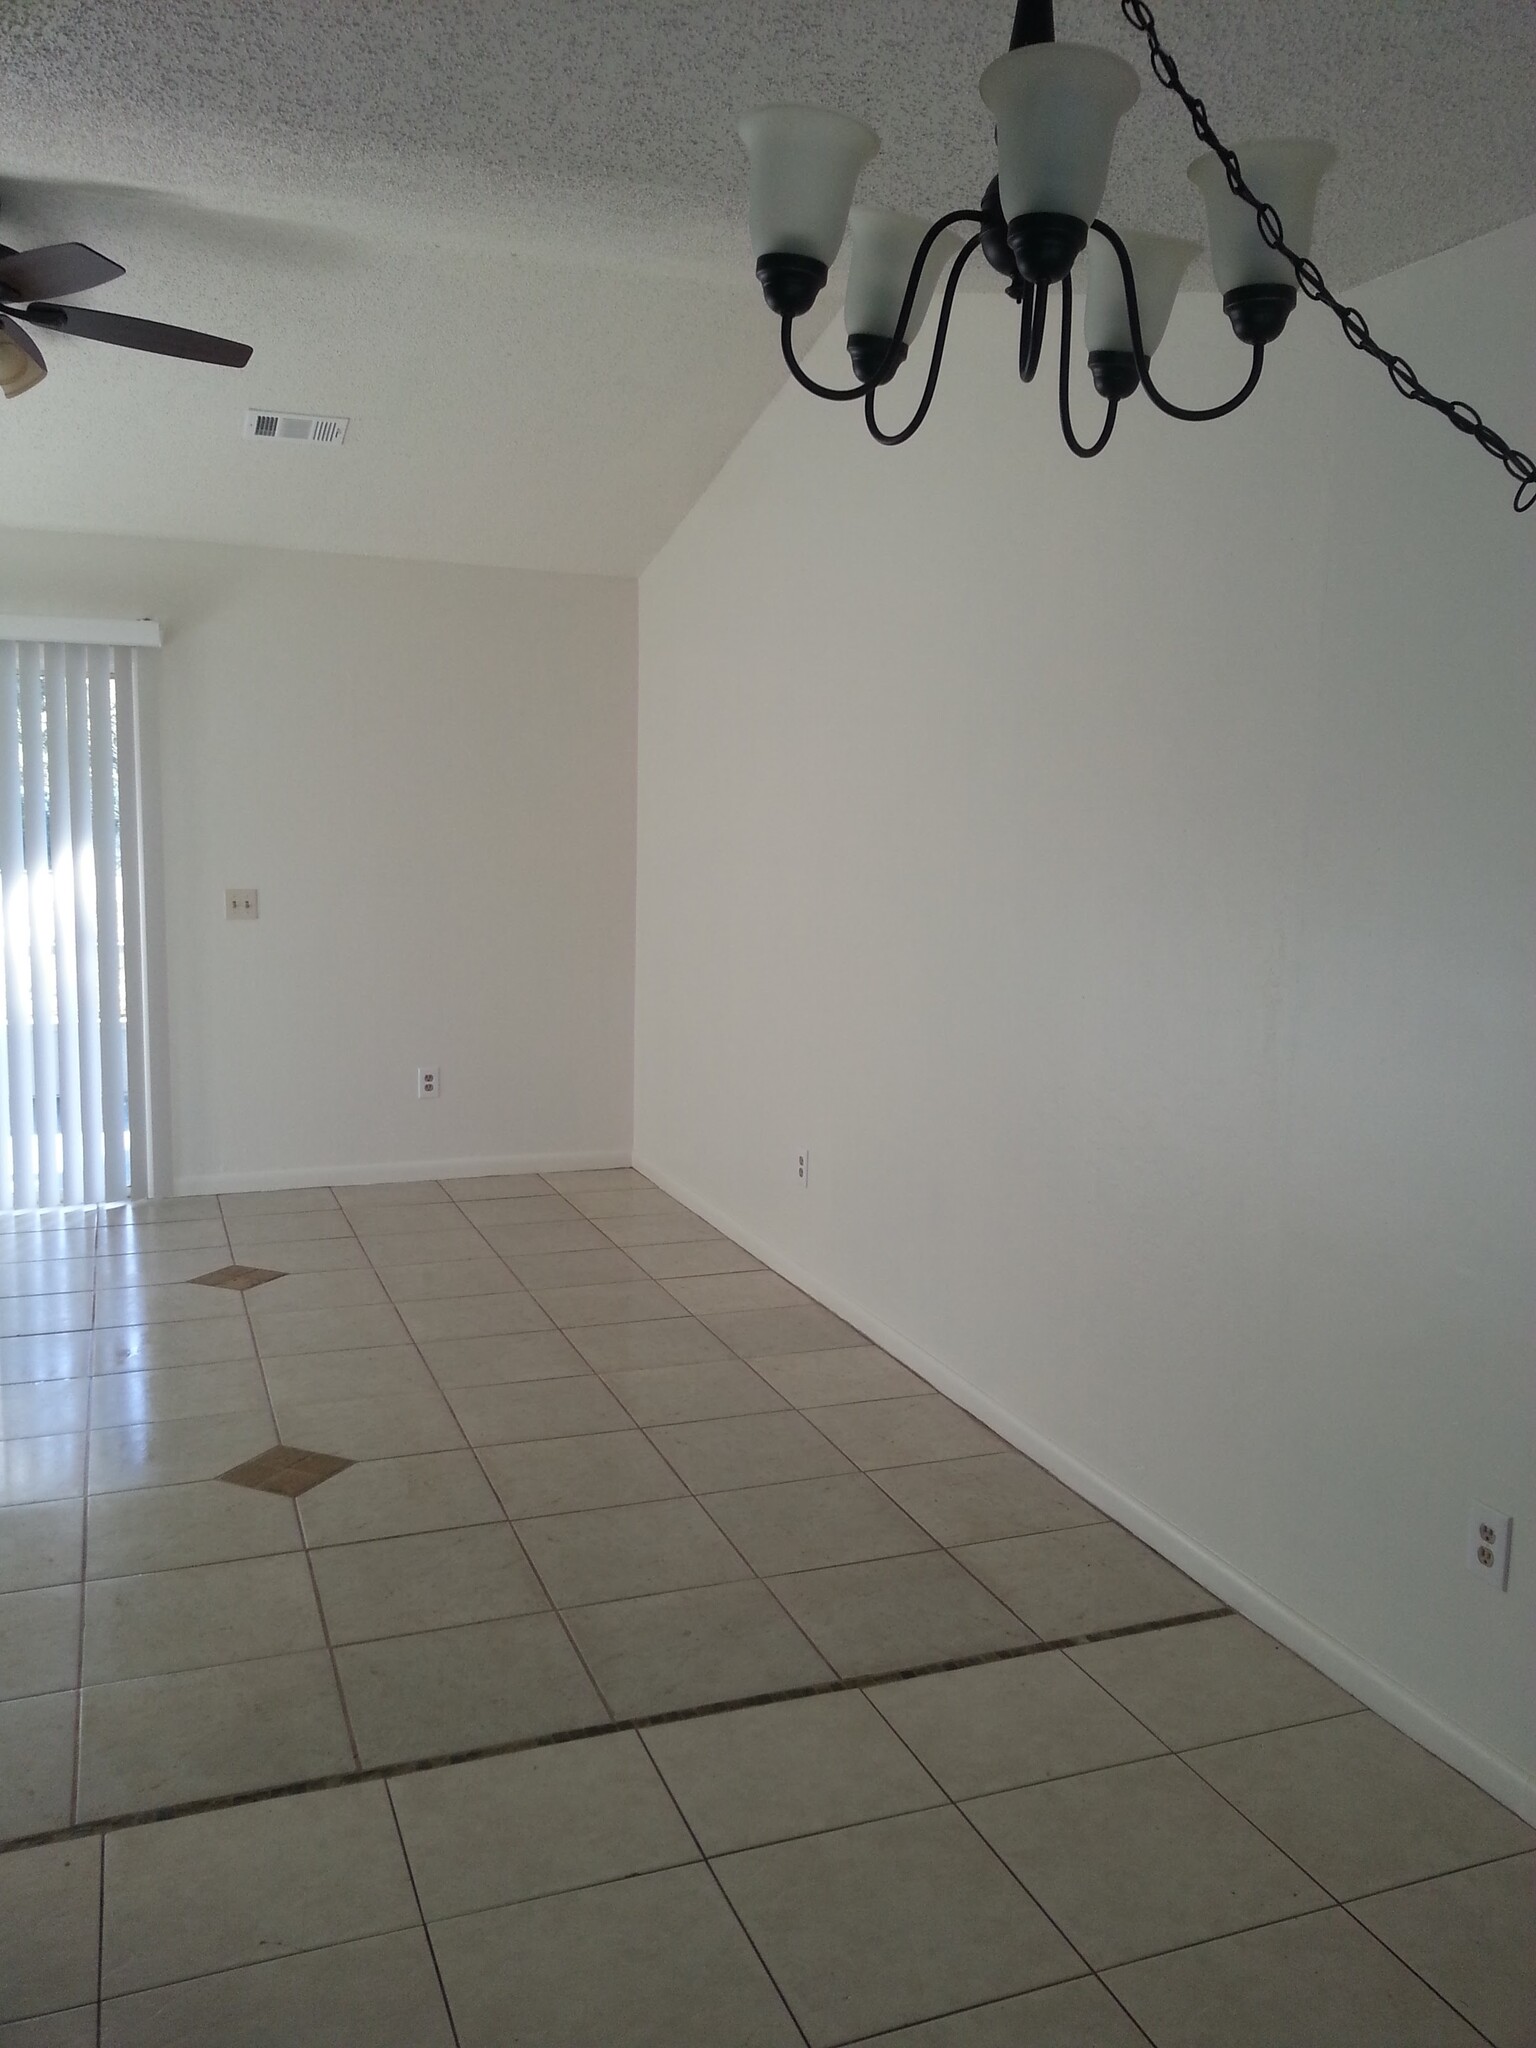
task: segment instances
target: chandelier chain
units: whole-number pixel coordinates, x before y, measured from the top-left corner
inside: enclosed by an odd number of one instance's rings
[[[1316,264],[1287,246],[1279,213],[1247,185],[1238,156],[1214,132],[1204,102],[1184,85],[1175,60],[1160,40],[1153,11],[1146,0],[1120,0],[1122,14],[1147,40],[1151,68],[1158,81],[1182,101],[1198,140],[1218,158],[1233,194],[1254,209],[1261,239],[1291,265],[1302,293],[1325,306],[1335,315],[1352,346],[1382,364],[1399,394],[1438,412],[1495,458],[1517,483],[1513,509],[1524,512],[1536,503],[1536,459],[1516,449],[1484,421],[1470,402],[1440,398],[1424,385],[1406,359],[1385,349],[1375,340],[1360,309],[1339,300],[1326,283]]]

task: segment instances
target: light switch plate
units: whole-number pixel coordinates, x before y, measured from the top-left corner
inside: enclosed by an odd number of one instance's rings
[[[248,887],[226,889],[226,919],[231,920],[256,920],[259,916],[259,905],[258,890]]]

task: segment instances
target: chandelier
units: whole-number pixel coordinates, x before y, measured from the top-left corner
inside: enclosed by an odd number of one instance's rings
[[[1275,140],[1246,144],[1240,157],[1217,137],[1202,101],[1185,87],[1144,0],[1121,0],[1121,13],[1147,39],[1153,76],[1180,99],[1206,152],[1188,170],[1205,204],[1213,268],[1233,333],[1251,351],[1248,371],[1235,395],[1203,409],[1176,404],[1153,381],[1152,361],[1199,243],[1115,229],[1098,217],[1118,123],[1140,93],[1139,76],[1125,60],[1093,46],[1055,42],[1053,0],[1018,0],[1011,48],[984,71],[979,91],[995,122],[998,169],[977,210],[957,209],[933,221],[852,203],[857,175],[881,148],[874,131],[848,116],[816,108],[772,105],[747,114],[739,130],[749,153],[751,226],[757,276],[769,309],[780,317],[783,358],[797,383],[823,401],[862,401],[868,432],[883,446],[900,446],[923,425],[937,388],[953,306],[964,268],[979,248],[1020,308],[1019,375],[1030,384],[1041,363],[1050,290],[1060,295],[1058,415],[1067,446],[1091,459],[1107,448],[1120,405],[1142,390],[1157,409],[1181,421],[1213,421],[1238,409],[1257,389],[1265,358],[1303,293],[1332,311],[1353,347],[1382,364],[1400,394],[1437,412],[1497,459],[1516,483],[1515,510],[1536,503],[1536,463],[1487,426],[1473,407],[1429,392],[1406,361],[1376,343],[1362,314],[1333,295],[1309,254],[1319,186],[1336,153],[1325,141]],[[833,389],[812,378],[796,357],[792,325],[818,298],[847,233],[851,243],[844,311],[854,385]],[[898,374],[947,269],[926,382],[909,422],[890,431],[877,420],[877,393]],[[1094,388],[1107,403],[1099,432],[1085,441],[1073,422],[1070,400],[1074,276],[1084,256],[1087,361]]]

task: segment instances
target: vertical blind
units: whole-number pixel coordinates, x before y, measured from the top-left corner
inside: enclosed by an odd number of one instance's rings
[[[4,949],[3,1052],[5,1086],[0,1091],[0,1205],[18,1208],[106,1201],[135,1191],[136,1129],[142,1131],[142,1088],[130,1089],[131,1054],[141,1029],[140,1005],[130,1002],[140,948],[136,889],[124,887],[124,836],[136,846],[137,817],[134,760],[135,651],[131,646],[0,638],[0,915]]]

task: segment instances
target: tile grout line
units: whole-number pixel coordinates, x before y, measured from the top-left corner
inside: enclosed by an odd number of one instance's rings
[[[420,1896],[416,1875],[389,1784],[385,1780],[385,1797],[406,1872],[413,1894],[420,1924],[455,2048],[458,2048],[460,2037],[426,1914]]]
[[[92,1413],[94,1406],[96,1331],[95,1319],[97,1284],[95,1246],[99,1238],[99,1210],[92,1236],[92,1306],[88,1361],[90,1369],[86,1377],[86,1410],[81,1475],[80,1589],[69,1808],[72,1824],[79,1825],[79,1803],[83,1756],[84,1674],[89,1512],[92,1444]]]
[[[610,1723],[614,1720],[612,1705],[572,1632],[563,1611],[555,1601],[533,1558],[522,1541],[512,1516],[483,1463],[480,1453],[483,1447],[470,1442],[467,1432],[447,1396],[429,1362],[423,1356],[423,1362],[451,1412],[478,1471],[495,1499],[519,1553],[525,1561],[548,1604],[548,1611],[555,1615],[563,1635],[602,1708],[609,1715]],[[500,1261],[520,1288],[521,1283],[505,1261]],[[459,1209],[456,1198],[449,1196],[448,1200]],[[466,1220],[478,1232],[478,1227],[467,1216]]]
[[[836,1668],[831,1665],[831,1660],[825,1656],[818,1646],[809,1635],[799,1620],[789,1609],[774,1587],[769,1583],[766,1576],[749,1566],[752,1573],[752,1581],[763,1586],[775,1603],[779,1610],[789,1622],[816,1657],[830,1669]],[[663,1447],[656,1443],[650,1431],[643,1428],[642,1432],[651,1446],[663,1459],[674,1472],[679,1481],[686,1489],[686,1497],[693,1499],[702,1507],[712,1523],[718,1528],[726,1541],[730,1543],[729,1533],[718,1523],[705,1502],[667,1456]],[[679,1302],[679,1306],[688,1320],[698,1322],[700,1327],[708,1331],[710,1336],[717,1342],[723,1345],[728,1356],[734,1359],[757,1377],[761,1378],[749,1360],[732,1346],[706,1323],[703,1318],[695,1315],[693,1311],[687,1309]],[[604,1228],[601,1220],[590,1218],[586,1218],[604,1236],[619,1249],[627,1251],[629,1248],[618,1246],[617,1240],[612,1238],[610,1233]],[[830,1447],[839,1457],[847,1457],[827,1436],[819,1429],[815,1431]],[[768,1412],[788,1412],[803,1415],[802,1411],[789,1404],[785,1410]],[[671,1295],[671,1289],[665,1286],[665,1282],[656,1282],[653,1284],[660,1284],[667,1293]],[[852,1470],[858,1470],[851,1459],[846,1461]],[[622,1405],[626,1405],[622,1400],[622,1395],[615,1393],[615,1397],[619,1399]],[[670,1321],[674,1318],[658,1318],[659,1321]],[[766,1388],[770,1385],[765,1379],[763,1383]],[[828,1348],[855,1348],[833,1346]],[[765,1267],[761,1270],[772,1271]],[[858,1341],[862,1344],[865,1340],[861,1339]],[[769,1387],[770,1391],[778,1391]],[[673,1294],[672,1299],[678,1299]],[[607,1385],[606,1377],[603,1383]],[[812,1428],[817,1427],[812,1422]],[[748,1561],[743,1558],[743,1563]],[[641,1426],[637,1423],[637,1427]]]
[[[1103,1679],[1076,1658],[1070,1657],[1073,1667],[1091,1681],[1115,1706],[1128,1715],[1154,1740],[1162,1745],[1164,1753],[1185,1759],[1200,1750],[1222,1746],[1233,1741],[1250,1740],[1343,1719],[1369,1711],[1362,1703],[1346,1692],[1349,1706],[1326,1713],[1264,1727],[1245,1735],[1229,1736],[1177,1746],[1168,1742],[1132,1707],[1116,1695]],[[1224,1609],[1218,1614],[1204,1614],[1188,1617],[1191,1622],[1230,1618],[1242,1619],[1231,1609]]]
[[[571,1631],[565,1612],[555,1601],[531,1554],[523,1543],[514,1521],[480,1459],[480,1447],[469,1445],[470,1452],[482,1477],[490,1488],[520,1554],[526,1563],[547,1603],[547,1611],[554,1615],[570,1648],[595,1695],[614,1726],[618,1725],[613,1716],[612,1704]]]
[[[1103,1975],[1096,1972],[1093,1979],[1111,2000],[1140,2038],[1148,2044],[1148,2048],[1154,2048],[1151,2036],[1146,2034],[1130,2009],[1120,1997],[1115,1988],[1108,1983]]]
[[[867,1688],[862,1695],[919,1768],[931,1779],[949,1810],[956,1812],[985,1851],[1012,1882],[1016,1884],[1082,1965],[1085,1973],[1094,1974],[1093,1966],[1043,1902],[1011,1867],[998,1849],[987,1839],[961,1801],[949,1793],[928,1768],[904,1735],[869,1696]],[[1051,1980],[1058,1982],[1078,1981],[1078,1978]]]
[[[1351,1895],[1350,1899],[1338,1901],[1343,1910],[1353,1913],[1355,1907],[1421,1885],[1439,1882],[1443,1879],[1520,1861],[1536,1855],[1536,1847],[1527,1846],[1453,1866],[1420,1878],[1410,1879],[1372,1891]]]
[[[1259,1821],[1244,1812],[1225,1791],[1188,1765],[1194,1775],[1207,1785],[1238,1818],[1245,1822],[1294,1868],[1298,1870],[1323,1893],[1328,1902],[1328,1906],[1312,1908],[1312,1912],[1342,1911],[1372,1942],[1394,1958],[1426,1987],[1436,1999],[1459,2017],[1464,2017],[1454,2005],[1413,1965],[1400,1957],[1351,1910],[1352,1901],[1339,1896],[1323,1878],[1304,1866],[1279,1843]],[[1193,1745],[1189,1755],[1201,1749],[1221,1747],[1221,1742]],[[1321,1717],[1323,1722],[1353,1717],[1347,1710],[1344,1714]],[[1309,1727],[1321,1724],[1317,1721],[1290,1724],[1294,1727]],[[1459,1866],[1463,1869],[1484,1867],[1483,1862]],[[1453,1871],[1431,1873],[1431,1877],[1457,1874]],[[1362,1702],[1357,1704],[1355,1712],[1368,1712]],[[1261,1734],[1280,1733],[1284,1730],[1264,1730]],[[1380,1894],[1359,1894],[1358,1899]],[[1417,1879],[1409,1883],[1430,1881],[1430,1879]],[[1249,1740],[1257,1738],[1229,1738],[1235,1740]],[[1293,1918],[1307,1917],[1301,1914],[1286,1917]],[[1181,1754],[1181,1761],[1187,1761],[1187,1756]],[[1387,1887],[1388,1891],[1402,1887]],[[1486,1861],[1506,1860],[1501,1858]],[[1195,1947],[1201,1944],[1186,1944]],[[1480,2034],[1482,2030],[1474,2028]]]
[[[810,2037],[792,2007],[787,1994],[779,1982],[723,1883],[665,1773],[657,1762],[640,1731],[636,1730],[645,1757],[697,1851],[702,1866],[751,1949],[791,2024],[802,2041],[810,2048]],[[675,1866],[687,1869],[689,1865]]]
[[[1135,1968],[1147,1963],[1263,1933],[1272,1928],[1290,1926],[1307,1919],[1321,1919],[1342,1911],[1352,1919],[1347,1905],[1330,1899],[1330,1903],[1302,1908],[1220,1934],[1178,1943],[1166,1948],[1105,1965],[1094,1973],[1107,1991],[1120,2002],[1113,1988],[1106,1980],[1109,1972]],[[1420,1981],[1439,2003],[1447,2007],[1458,2019],[1462,2019],[1488,2048],[1497,2048],[1451,2004],[1448,1999],[1413,1967],[1362,1926],[1361,1930],[1379,1947]]]
[[[304,1778],[196,1800],[174,1802],[118,1815],[108,1815],[71,1827],[37,1833],[0,1843],[0,1856],[51,1843],[84,1838],[190,1814],[218,1810],[349,1784],[442,1768],[452,1764],[529,1751],[613,1732],[715,1717],[747,1707],[859,1690],[865,1687],[1032,1657],[1090,1642],[1190,1626],[1214,1617],[1181,1617],[1078,1637],[1053,1640],[923,1664],[829,1679],[646,1714],[635,1715],[383,1764]]]
[[[724,1540],[729,1544],[733,1552],[747,1568],[750,1575],[749,1579],[743,1581],[727,1582],[722,1583],[755,1583],[761,1585],[774,1601],[777,1607],[807,1646],[815,1657],[830,1670],[834,1669],[830,1660],[824,1656],[818,1647],[811,1639],[797,1618],[790,1612],[785,1604],[762,1574],[758,1573],[736,1549],[727,1532],[716,1522],[715,1518],[682,1473],[668,1456],[663,1446],[656,1442],[650,1431],[635,1421],[635,1425],[652,1449],[673,1474],[684,1489],[684,1493],[681,1498],[692,1500],[702,1508],[707,1518],[719,1532]],[[702,1320],[693,1316],[691,1311],[684,1310],[682,1316],[678,1318],[658,1318],[653,1320],[662,1321],[683,1320],[700,1321],[702,1327],[708,1327],[702,1324]],[[598,1373],[595,1367],[591,1367],[590,1361],[587,1361],[589,1368],[604,1386],[607,1386],[607,1381],[604,1376]],[[625,1408],[626,1415],[630,1412],[619,1394],[615,1390],[610,1389],[615,1399],[619,1401],[621,1407]],[[586,1220],[599,1230],[602,1235],[607,1236],[607,1232],[602,1230],[602,1225],[590,1218]],[[752,1369],[748,1361],[739,1358],[739,1354],[732,1353],[750,1372]],[[568,1343],[572,1341],[569,1332],[562,1330],[561,1334],[565,1336]],[[599,1695],[607,1702],[607,1697],[600,1686],[598,1687]],[[683,1588],[673,1590],[703,1590],[699,1588]],[[594,1603],[584,1603],[590,1605],[602,1605],[608,1603],[596,1602]],[[578,1645],[577,1650],[578,1657],[582,1655]],[[569,1636],[571,1632],[567,1624],[567,1632]],[[585,1668],[586,1664],[584,1656],[582,1660]],[[726,1348],[729,1353],[731,1349],[727,1344]],[[581,1326],[585,1327],[605,1327],[603,1326]],[[786,1412],[799,1412],[792,1409]],[[593,1683],[597,1682],[594,1674]],[[574,1645],[574,1636],[572,1635],[573,1647]],[[623,1246],[616,1249],[624,1250]],[[716,1340],[724,1343],[723,1339]],[[651,1597],[642,1595],[637,1597]],[[637,1506],[645,1503],[636,1503]],[[635,1420],[631,1415],[631,1421]],[[508,1520],[512,1519],[509,1514]],[[716,1333],[710,1332],[712,1336]],[[614,1325],[609,1327],[619,1327]]]
[[[1290,1853],[1252,1816],[1246,1813],[1218,1786],[1214,1784],[1188,1762],[1189,1756],[1203,1749],[1221,1747],[1226,1741],[1255,1739],[1296,1729],[1317,1726],[1332,1721],[1352,1718],[1356,1714],[1369,1712],[1362,1702],[1354,1701],[1353,1706],[1336,1713],[1258,1731],[1253,1736],[1221,1738],[1214,1742],[1189,1745],[1186,1750],[1177,1750],[1165,1745],[1167,1753],[1175,1757],[1241,1821],[1251,1828],[1292,1868],[1298,1871],[1323,1894],[1328,1903],[1285,1915],[1276,1920],[1258,1923],[1255,1927],[1233,1930],[1227,1935],[1208,1938],[1206,1942],[1192,1942],[1181,1944],[1175,1949],[1154,1952],[1160,1955],[1208,1945],[1210,1940],[1232,1939],[1241,1934],[1256,1932],[1261,1928],[1332,1911],[1342,1911],[1377,1945],[1391,1955],[1424,1984],[1434,1997],[1464,2020],[1466,2016],[1413,1965],[1400,1957],[1351,1910],[1351,1902],[1336,1895],[1331,1887]],[[1101,1691],[1157,1740],[1156,1732],[1124,1702],[1118,1700],[1106,1685],[1076,1659],[1072,1659],[1074,1666],[1097,1685]],[[1118,1968],[1152,1959],[1148,1957],[1138,1957],[1107,1967]],[[1431,1881],[1434,1876],[1454,1875],[1454,1872],[1431,1873],[1431,1879],[1410,1880],[1410,1883]],[[1460,1868],[1482,1868],[1485,1864],[1477,1863]],[[1111,1996],[1116,1996],[1111,1986],[1105,1985]],[[1374,1895],[1362,1893],[1361,1898]]]
[[[1444,1992],[1431,1982],[1416,1965],[1394,1949],[1353,1911],[1353,1904],[1359,1902],[1337,1901],[1337,1908],[1374,1943],[1423,1984],[1428,1991],[1468,2026],[1488,2048],[1499,2048],[1497,2044]],[[1451,1876],[1457,1872],[1445,1872],[1438,1875]],[[1474,1865],[1463,1868],[1480,1868],[1486,1866]]]
[[[1022,1993],[1009,1993],[951,2010],[930,2020],[915,2024],[928,2027],[945,2024],[952,2020],[997,2010],[1017,2000],[1031,1998],[1038,1992],[1058,1989],[1069,1984],[1098,1983],[1112,1999],[1115,1995],[1096,1973],[1090,1970],[1084,1975],[1033,1987]],[[883,2028],[877,2033],[860,2036],[845,2044],[845,2048],[880,2048],[880,2043],[897,2039],[909,2030],[909,2023],[901,2023],[893,2028]],[[1152,2040],[1120,2005],[1140,2042],[1154,2048]]]
[[[361,1756],[345,1692],[342,1685],[338,1663],[314,1568],[313,1560],[296,1498],[291,1503],[299,1534],[301,1550],[347,1740],[355,1765],[361,1770]],[[283,1439],[266,1372],[266,1361],[259,1344],[251,1312],[250,1289],[240,1289],[241,1301],[276,1440],[280,1445]]]
[[[982,1845],[1026,1894],[1084,1965],[1084,1975],[1090,1976],[1101,1984],[1105,1991],[1120,2004],[1135,2025],[1134,2017],[1118,1998],[1112,1987],[1105,1980],[1105,1973],[1201,1948],[1211,1946],[1218,1942],[1239,1938],[1244,1935],[1262,1932],[1271,1927],[1286,1925],[1304,1919],[1318,1917],[1336,1911],[1342,1911],[1355,1919],[1348,1902],[1337,1899],[1319,1879],[1314,1878],[1310,1871],[1302,1870],[1302,1874],[1324,1892],[1327,1903],[1320,1905],[1307,1905],[1266,1918],[1241,1927],[1229,1929],[1222,1933],[1194,1938],[1149,1951],[1145,1954],[1131,1956],[1100,1966],[1093,1965],[1087,1957],[1059,1923],[1046,1905],[1029,1886],[1025,1879],[1012,1869],[1000,1852],[987,1839],[966,1809],[968,1802],[952,1796],[937,1780],[933,1780],[941,1799],[932,1806],[920,1809],[911,1809],[913,1813],[939,1811],[942,1805],[946,1805],[959,1813],[971,1828]],[[977,1798],[1003,1796],[1012,1791],[1029,1791],[1036,1785],[1072,1782],[1080,1778],[1104,1775],[1117,1770],[1135,1768],[1136,1763],[1161,1760],[1155,1757],[1147,1759],[1135,1759],[1116,1764],[1094,1766],[1084,1771],[1065,1774],[1056,1778],[1040,1780],[1022,1786],[1001,1788],[999,1794],[973,1795]],[[778,1846],[782,1841],[815,1840],[819,1834],[829,1832],[846,1832],[862,1828],[870,1828],[880,1825],[885,1819],[906,1817],[902,1815],[877,1815],[866,1820],[849,1823],[838,1829],[813,1829],[794,1836],[775,1838],[773,1844],[747,1845],[747,1852],[758,1846]],[[882,1713],[881,1719],[924,1772],[928,1769],[908,1742],[900,1729]],[[1450,2000],[1426,1979],[1421,1976],[1421,1980],[1441,2002],[1450,2005]],[[942,2015],[935,2015],[933,2019],[953,2017],[956,2012],[981,2009],[976,2007],[956,2008]],[[1420,1972],[1389,1948],[1390,1953],[1416,1976],[1420,1976]],[[1363,1931],[1382,1947],[1388,1947],[1384,1942],[1362,1923],[1356,1923],[1361,1925]],[[1182,1762],[1179,1753],[1165,1748],[1162,1755]],[[1052,1980],[1056,1983],[1083,1981],[1081,1976],[1074,1978]],[[858,2037],[859,2042],[866,2040],[878,2040],[881,2035]],[[1471,1868],[1484,1868],[1485,1864],[1465,1866]],[[1515,1856],[1529,1854],[1529,1851],[1514,1852]],[[1298,1723],[1291,1726],[1309,1726],[1313,1723]],[[900,2028],[885,2030],[886,2033],[899,2032]],[[1514,1860],[1512,1858],[1497,1858],[1490,1861]],[[880,1711],[876,1702],[871,1699],[870,1704]],[[1301,1869],[1300,1865],[1294,1865],[1293,1859],[1287,1858],[1295,1868]],[[1001,2001],[983,2001],[983,2006]],[[1457,2008],[1453,2007],[1459,2017],[1465,2018]],[[1048,1986],[1038,1986],[1031,1989],[1044,1989]],[[1484,2038],[1479,2030],[1474,2027],[1480,2038]],[[744,1853],[742,1850],[722,1853]],[[1434,1880],[1417,1880],[1411,1882],[1421,1882]],[[1261,1829],[1256,1828],[1256,1832],[1263,1833]],[[856,2043],[849,2048],[858,2048]]]
[[[1189,1745],[1187,1750],[1180,1751],[1165,1745],[1166,1752],[1185,1764],[1193,1776],[1210,1790],[1242,1821],[1252,1828],[1289,1864],[1320,1890],[1329,1903],[1325,1906],[1308,1908],[1296,1913],[1283,1916],[1280,1920],[1258,1923],[1259,1927],[1282,1924],[1286,1921],[1307,1917],[1311,1914],[1342,1910],[1374,1941],[1384,1949],[1388,1946],[1350,1910],[1350,1903],[1336,1896],[1332,1890],[1322,1879],[1291,1855],[1251,1816],[1245,1813],[1218,1787],[1214,1785],[1188,1762],[1189,1755],[1201,1749],[1222,1746],[1222,1740],[1244,1740],[1256,1737],[1219,1738],[1217,1742]],[[1314,1726],[1326,1721],[1351,1718],[1353,1714],[1368,1711],[1361,1702],[1355,1701],[1353,1706],[1337,1713],[1257,1731],[1255,1735],[1264,1736],[1286,1732],[1292,1729]],[[1072,1659],[1074,1666],[1097,1685],[1105,1695],[1126,1712],[1156,1740],[1161,1740],[1153,1729],[1124,1702],[1119,1700],[1101,1680],[1076,1659]],[[1450,2002],[1415,1968],[1398,1956],[1398,1961],[1411,1970],[1440,2001],[1450,2006]],[[1234,1938],[1238,1934],[1256,1932],[1257,1928],[1235,1929],[1228,1935],[1209,1938],[1217,1940]],[[1179,1945],[1179,1950],[1209,1945],[1201,1942],[1192,1942]],[[1151,1958],[1128,1958],[1129,1963],[1144,1961]],[[1156,1954],[1175,1953],[1180,1950],[1156,1951]],[[1129,1964],[1117,1964],[1105,1967],[1120,1968]],[[1112,1997],[1116,1995],[1111,1987],[1105,1984]],[[1462,1866],[1471,1868],[1484,1867],[1480,1865]],[[1388,1953],[1395,1956],[1396,1952],[1388,1949]],[[1457,2008],[1451,2007],[1461,2017]]]
[[[622,1396],[616,1389],[608,1388],[609,1392],[630,1417],[631,1423],[644,1437],[646,1442],[672,1473],[684,1490],[683,1495],[674,1497],[693,1501],[703,1509],[708,1520],[718,1529],[719,1525],[715,1523],[714,1518],[709,1512],[682,1474],[667,1456],[665,1451],[660,1445],[656,1444],[647,1431],[639,1424],[637,1419],[632,1415],[623,1401]],[[529,1561],[546,1593],[546,1597],[550,1598],[552,1608],[559,1617],[567,1638],[571,1643],[573,1650],[576,1655],[600,1699],[612,1716],[613,1712],[612,1703],[590,1664],[566,1618],[566,1612],[554,1600],[542,1578],[537,1572],[537,1567],[533,1565],[533,1561],[530,1555]],[[583,1361],[589,1371],[603,1386],[608,1387],[607,1379],[597,1371],[579,1350],[579,1347],[574,1344],[569,1332],[561,1328],[560,1333],[564,1338],[566,1342],[572,1344],[572,1348],[577,1350],[578,1355],[583,1357]],[[733,1583],[764,1583],[761,1577],[743,1556],[740,1560],[746,1567],[750,1576],[746,1581],[738,1581]],[[792,1615],[787,1617],[796,1630],[808,1644],[813,1653],[824,1663],[828,1660],[820,1659],[820,1652],[816,1650],[816,1646],[810,1642]],[[477,1463],[495,1493],[496,1489],[479,1456],[480,1447],[474,1447]],[[591,1218],[583,1216],[583,1220],[591,1227],[597,1229],[600,1235],[608,1238],[608,1233],[602,1229],[602,1225]],[[502,1505],[508,1521],[513,1528],[514,1535],[517,1535],[515,1520],[505,1508],[504,1501]],[[550,1192],[562,1200],[566,1200],[566,1198],[546,1180],[543,1185],[550,1188]],[[725,1531],[720,1530],[723,1539],[729,1544],[730,1540]],[[684,1310],[684,1317],[689,1320],[694,1320],[690,1312]],[[616,1245],[615,1241],[610,1238],[610,1243],[615,1245],[615,1249],[622,1251],[626,1249]],[[783,1610],[783,1603],[778,1601],[779,1608],[787,1614],[787,1610]],[[733,1553],[740,1557],[740,1553],[735,1551],[735,1546],[731,1545]],[[601,1605],[606,1603],[596,1602],[598,1603],[584,1603],[590,1605]],[[675,1319],[670,1317],[657,1320],[670,1321]],[[576,1205],[570,1202],[569,1206],[576,1210]],[[648,1503],[632,1503],[632,1505],[645,1505]],[[773,1588],[765,1588],[771,1595]],[[523,1519],[540,1519],[536,1517],[527,1517]],[[501,1497],[497,1491],[497,1497],[500,1502]],[[675,1590],[697,1590],[699,1589],[677,1589]],[[519,1536],[518,1540],[521,1549],[521,1540]],[[525,1549],[523,1554],[528,1555]],[[514,1272],[513,1278],[517,1277]],[[617,1724],[617,1717],[614,1718]],[[578,1210],[578,1214],[583,1213]]]
[[[106,1841],[103,1835],[100,1844],[100,1855],[98,1871],[98,1917],[95,2009],[94,2013],[96,2048],[100,2048],[103,2024],[102,2007],[102,1994],[104,1978],[105,1917],[106,1911]]]

